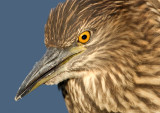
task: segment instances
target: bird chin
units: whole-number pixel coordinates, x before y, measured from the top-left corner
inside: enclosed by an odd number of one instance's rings
[[[56,73],[51,74],[51,76],[55,76],[43,84],[48,85],[57,85],[62,82],[66,80],[77,78],[79,78],[83,76],[86,72],[87,71],[82,71],[77,74],[78,73],[74,73],[74,71],[72,72],[71,70],[67,70],[67,69],[63,71],[56,75],[54,74]],[[65,67],[67,67],[66,65]]]
[[[44,83],[46,85],[58,85],[59,83],[68,79],[74,78],[74,76],[70,74],[70,73],[66,71],[67,72],[62,72],[59,74],[55,76],[55,77]]]
[[[63,74],[59,74],[61,75],[58,75],[55,77],[51,79],[45,83],[43,84],[48,85],[56,85],[65,80],[63,79],[62,78]]]

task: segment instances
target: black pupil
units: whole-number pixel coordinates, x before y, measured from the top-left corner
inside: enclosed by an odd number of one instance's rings
[[[83,40],[87,39],[87,35],[83,35],[82,38]]]

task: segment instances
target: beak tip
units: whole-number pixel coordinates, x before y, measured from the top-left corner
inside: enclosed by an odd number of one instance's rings
[[[21,99],[21,96],[15,96],[14,100],[17,101]]]

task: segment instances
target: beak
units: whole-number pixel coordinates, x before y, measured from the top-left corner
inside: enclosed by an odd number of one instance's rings
[[[57,75],[61,73],[61,72],[66,70],[66,68],[62,68],[64,64],[66,64],[71,58],[85,50],[85,48],[81,46],[77,47],[74,47],[66,49],[48,48],[46,52],[40,61],[36,63],[32,70],[31,71],[22,83],[16,95],[15,100],[16,101],[17,101],[35,89],[41,85],[45,83],[56,76]]]

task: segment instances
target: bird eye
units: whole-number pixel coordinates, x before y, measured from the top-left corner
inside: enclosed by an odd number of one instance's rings
[[[82,43],[83,43],[83,44],[88,42],[90,38],[90,32],[88,31],[86,31],[82,33],[79,37],[78,41]]]

